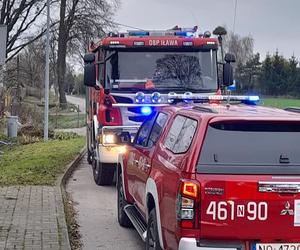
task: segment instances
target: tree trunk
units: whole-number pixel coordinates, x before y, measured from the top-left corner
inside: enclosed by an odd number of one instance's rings
[[[61,107],[65,106],[67,102],[66,97],[64,86],[65,86],[65,79],[66,63],[66,59],[67,45],[68,37],[66,24],[65,20],[66,6],[66,0],[61,0],[60,11],[59,35],[58,38],[58,48],[57,69],[57,77],[59,92],[59,102]]]

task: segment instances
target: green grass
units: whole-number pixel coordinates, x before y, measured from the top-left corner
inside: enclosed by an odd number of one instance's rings
[[[261,103],[261,105],[266,106],[276,107],[278,108],[295,107],[300,107],[300,99],[296,99],[280,98],[262,98]]]
[[[57,115],[51,115],[49,120],[49,124],[51,128],[55,129],[57,128],[61,129],[72,128],[84,127],[86,122],[86,115],[84,114],[80,114],[78,115],[76,112],[75,114]]]
[[[4,155],[0,155],[0,186],[9,185],[54,185],[59,175],[63,173],[65,166],[73,160],[78,154],[85,144],[85,139],[82,137],[68,140],[53,140],[46,143],[42,142],[32,144],[15,146],[10,150],[5,150]]]

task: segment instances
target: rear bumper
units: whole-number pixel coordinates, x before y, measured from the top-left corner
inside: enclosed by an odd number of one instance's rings
[[[241,250],[245,248],[241,245],[243,244],[227,244],[225,241],[224,243],[220,242],[216,243],[210,242],[206,242],[205,244],[201,243],[199,244],[195,238],[181,238],[181,239],[179,243],[179,250]]]

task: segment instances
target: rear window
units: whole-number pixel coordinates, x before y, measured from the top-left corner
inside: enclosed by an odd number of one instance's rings
[[[225,122],[223,123],[216,123],[209,125],[206,134],[197,167],[197,172],[202,173],[237,174],[300,174],[300,123],[274,122]]]

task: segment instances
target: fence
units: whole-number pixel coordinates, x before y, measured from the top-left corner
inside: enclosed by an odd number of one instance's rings
[[[67,103],[62,105],[52,104],[49,105],[49,128],[54,129],[75,128],[84,127],[86,122],[86,117],[84,113],[79,110],[79,105],[75,105]],[[0,118],[3,117],[4,111],[13,116],[18,116],[21,123],[24,124],[29,124],[35,127],[42,127],[44,122],[44,104],[39,102],[12,102],[9,106],[5,107],[3,101],[0,106]]]
[[[85,125],[86,117],[84,113],[80,111],[79,105],[76,105],[67,103],[67,104],[60,105],[55,107],[55,112],[51,111],[49,118],[49,123],[55,128],[53,129],[76,128],[84,127]]]

